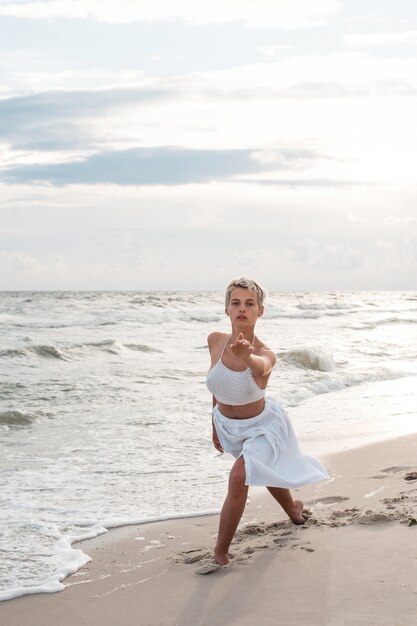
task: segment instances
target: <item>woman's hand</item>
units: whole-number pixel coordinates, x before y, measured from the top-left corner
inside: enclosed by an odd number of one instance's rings
[[[250,342],[245,339],[243,333],[240,333],[236,339],[235,342],[230,345],[230,349],[236,356],[245,361],[249,358],[254,351],[254,347],[252,346]]]

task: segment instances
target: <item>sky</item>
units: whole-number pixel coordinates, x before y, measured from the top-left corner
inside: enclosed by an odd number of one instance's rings
[[[117,0],[0,0],[0,290],[160,290],[165,289],[222,290],[232,278],[243,275],[255,278],[271,291],[417,289],[417,4],[412,0],[247,0]]]

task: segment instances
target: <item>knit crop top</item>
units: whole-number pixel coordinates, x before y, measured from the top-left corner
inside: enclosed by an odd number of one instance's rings
[[[259,387],[256,382],[249,367],[243,371],[236,371],[229,368],[223,364],[222,359],[223,354],[230,337],[230,335],[226,341],[221,354],[217,362],[209,371],[206,378],[206,385],[209,391],[214,395],[217,400],[223,404],[232,405],[243,405],[258,401],[265,397],[266,390]]]

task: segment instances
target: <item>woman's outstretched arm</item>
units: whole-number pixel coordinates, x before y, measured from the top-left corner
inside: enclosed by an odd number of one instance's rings
[[[276,356],[274,352],[267,347],[259,349],[260,354],[254,355],[254,347],[244,337],[242,333],[240,333],[234,343],[230,347],[233,353],[245,362],[254,376],[265,376],[269,374],[273,368],[276,362]]]

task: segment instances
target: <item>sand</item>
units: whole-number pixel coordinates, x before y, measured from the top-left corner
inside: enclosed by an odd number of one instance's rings
[[[417,525],[412,521],[417,519],[417,434],[342,452],[322,459],[332,480],[296,490],[295,496],[304,500],[309,519],[303,527],[292,525],[266,490],[251,490],[244,518],[231,548],[233,562],[225,568],[215,567],[211,556],[218,523],[218,515],[181,519],[116,529],[100,537],[76,545],[93,558],[87,566],[65,580],[66,589],[60,593],[25,596],[0,604],[0,622],[2,626],[63,626],[88,624],[92,626],[211,626],[223,624],[245,626],[305,625],[318,626],[361,626],[371,624],[398,626],[417,623]]]

